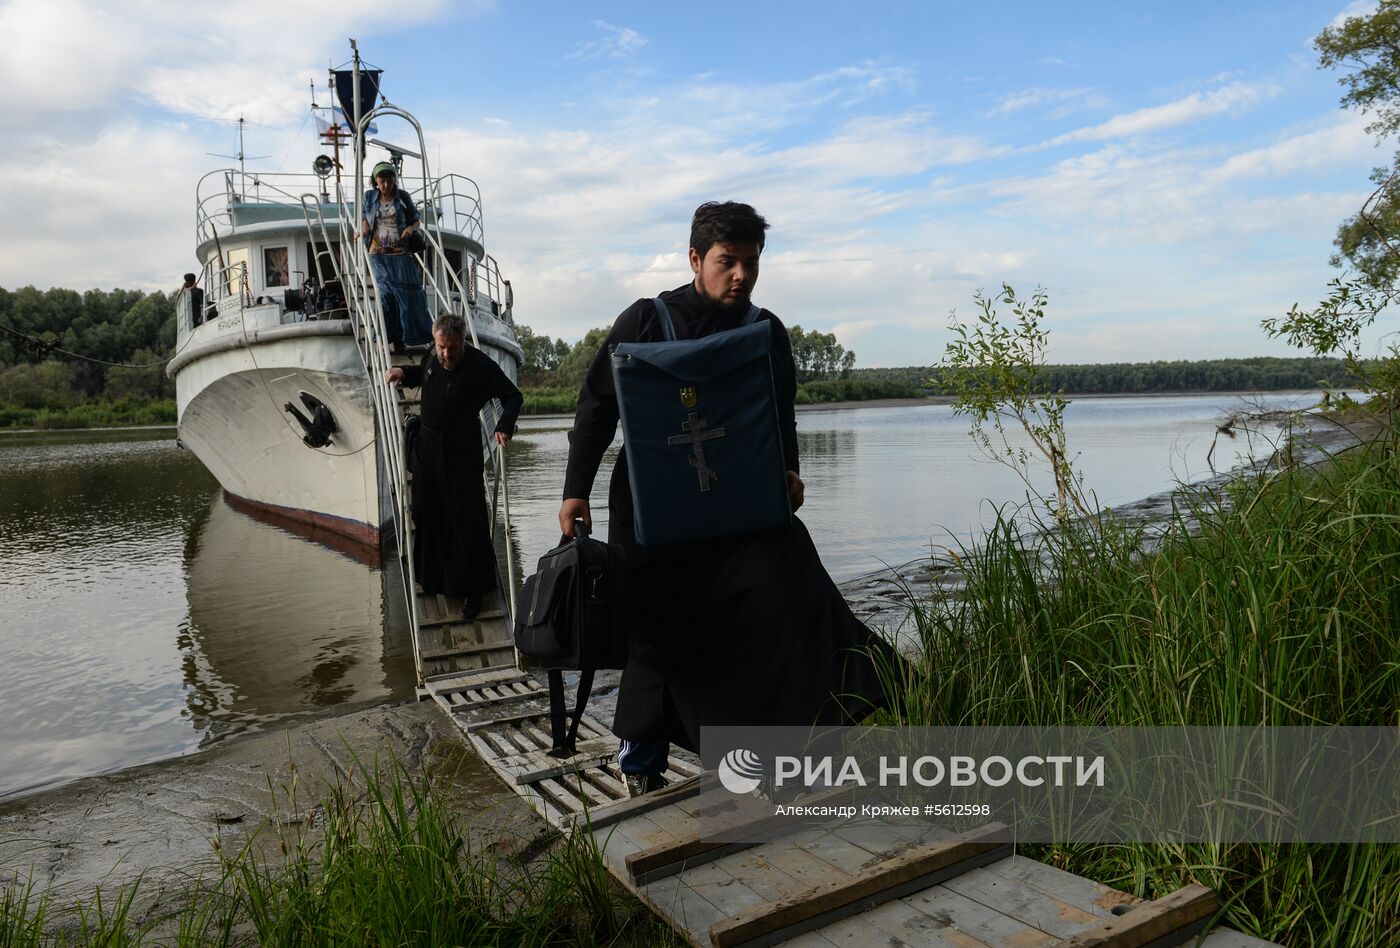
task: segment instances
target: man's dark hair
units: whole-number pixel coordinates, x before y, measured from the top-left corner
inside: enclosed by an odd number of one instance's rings
[[[196,275],[193,273],[187,273],[182,277],[186,286],[193,286],[196,281]]]
[[[709,201],[697,208],[692,219],[690,245],[703,259],[710,247],[716,243],[740,244],[755,243],[761,252],[765,243],[764,233],[769,226],[765,219],[748,204],[730,201],[722,203]]]
[[[446,333],[450,336],[460,336],[465,338],[466,332],[466,325],[464,320],[461,316],[451,313],[443,313],[436,318],[432,326],[432,331],[434,335],[440,332]]]

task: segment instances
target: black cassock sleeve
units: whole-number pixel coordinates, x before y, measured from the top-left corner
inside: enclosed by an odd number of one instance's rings
[[[800,474],[800,464],[796,431],[795,398],[796,394],[795,369],[787,330],[778,318],[770,313],[769,319],[773,326],[773,345],[771,358],[780,434],[786,469]]]
[[[405,365],[401,367],[404,373],[403,386],[411,388],[417,388],[421,387],[425,372],[425,368],[429,359],[433,357],[431,347],[423,356],[419,364],[415,365]]]
[[[563,493],[563,497],[588,499],[603,455],[615,436],[620,417],[611,365],[611,348],[619,343],[638,341],[642,313],[651,307],[651,300],[639,300],[619,315],[591,364],[580,388],[573,427],[569,434],[569,452]]]
[[[514,435],[517,420],[523,405],[523,395],[509,379],[494,359],[482,354],[483,369],[482,382],[487,398],[498,398],[502,405],[502,416],[495,430],[510,435]]]

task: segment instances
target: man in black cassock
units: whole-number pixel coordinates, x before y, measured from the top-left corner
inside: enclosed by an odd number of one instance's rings
[[[500,399],[503,411],[493,437],[503,446],[512,436],[524,397],[491,357],[466,344],[464,319],[451,314],[438,317],[433,326],[433,345],[417,366],[395,367],[386,371],[386,380],[421,388],[421,421],[406,453],[413,476],[411,500],[415,537],[413,553],[415,577],[424,592],[463,598],[463,618],[470,621],[480,612],[482,597],[498,586],[483,479],[483,450],[478,413],[490,399]]]
[[[613,730],[622,740],[618,761],[632,795],[661,787],[669,742],[697,750],[700,726],[841,724],[855,722],[885,702],[880,667],[892,670],[899,661],[889,646],[854,617],[822,565],[806,527],[794,516],[789,526],[649,548],[636,543],[625,452],[619,454],[609,485],[609,540],[624,547],[631,600],[631,644],[618,698]],[[701,205],[692,222],[689,256],[694,281],[661,295],[682,340],[738,327],[749,308],[767,224],[749,205],[730,203]],[[613,439],[620,417],[608,350],[617,343],[660,341],[664,339],[653,300],[636,301],[618,317],[582,383],[570,444],[560,521],[564,533],[571,536],[575,517],[591,525],[588,499],[604,452]],[[796,377],[787,330],[774,314],[762,310],[772,329],[771,361],[790,503],[794,511],[803,503],[795,420]]]

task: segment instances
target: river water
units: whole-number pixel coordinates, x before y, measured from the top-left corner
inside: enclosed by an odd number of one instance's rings
[[[0,434],[0,798],[115,769],[196,751],[216,741],[336,709],[409,698],[414,680],[398,571],[392,558],[382,567],[260,521],[231,508],[202,464],[175,443],[173,430],[70,434]],[[991,504],[1024,500],[1026,489],[1011,471],[980,457],[961,420],[946,405],[803,411],[797,418],[807,501],[801,513],[837,581],[907,561],[973,534],[991,516]],[[1077,466],[1104,506],[1125,503],[1210,473],[1206,458],[1222,416],[1245,405],[1237,396],[1082,399],[1069,406],[1067,427]],[[530,564],[558,540],[557,512],[567,441],[567,419],[527,419],[509,454],[512,525],[520,564]],[[1280,432],[1268,429],[1253,437],[1220,438],[1213,457],[1219,469],[1265,449]],[[595,487],[595,526],[606,524],[605,484],[611,453]],[[1315,401],[1306,395],[1264,396],[1269,407],[1293,407]]]

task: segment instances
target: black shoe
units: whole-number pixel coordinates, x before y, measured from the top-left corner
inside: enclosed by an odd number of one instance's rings
[[[390,344],[391,353],[395,355],[405,355],[409,353],[405,345],[402,341],[395,341]]]
[[[463,598],[462,613],[462,617],[464,621],[469,621],[474,620],[481,611],[482,603],[480,597],[474,596],[467,596]]]
[[[659,774],[623,774],[625,788],[629,798],[635,798],[647,793],[654,792],[667,786],[667,781]]]

